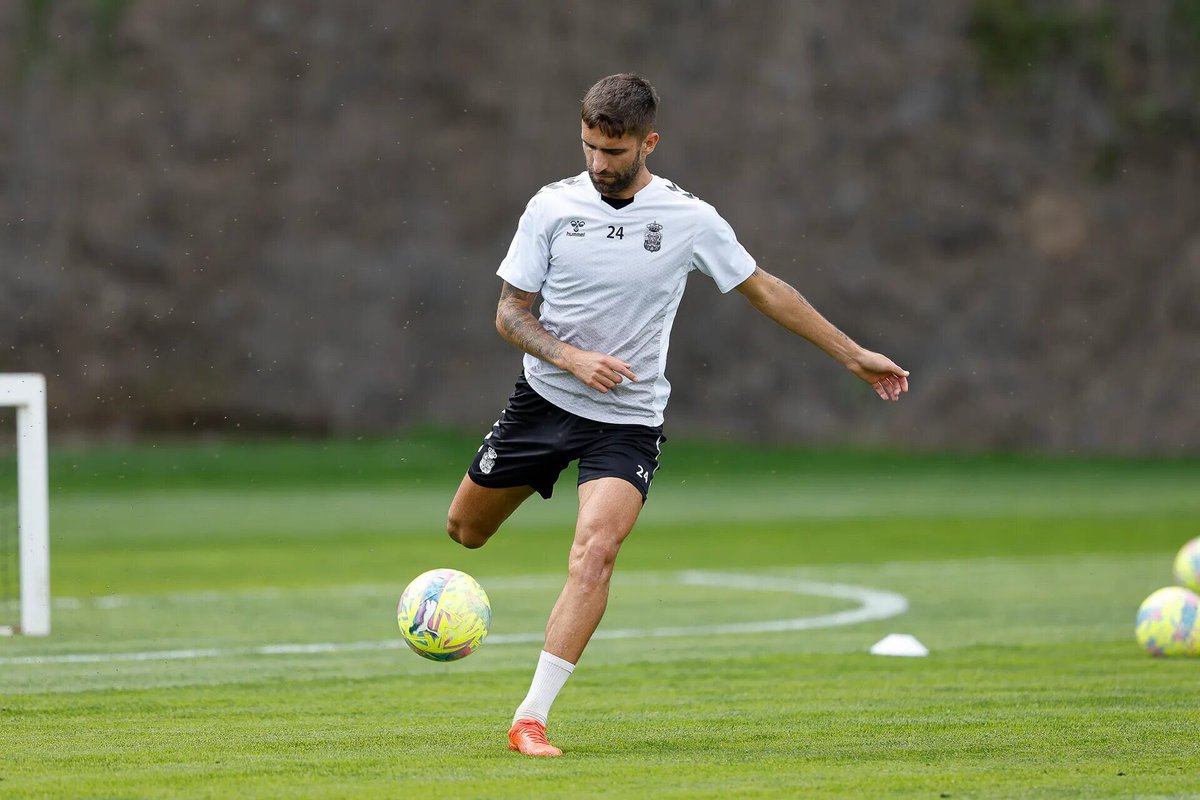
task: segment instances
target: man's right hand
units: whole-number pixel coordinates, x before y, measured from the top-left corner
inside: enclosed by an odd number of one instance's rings
[[[601,353],[576,349],[567,355],[564,366],[574,377],[587,386],[605,394],[624,379],[636,383],[637,379],[629,364],[615,357]]]

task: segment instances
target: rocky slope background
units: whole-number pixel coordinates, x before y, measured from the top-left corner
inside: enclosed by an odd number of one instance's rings
[[[737,293],[722,297],[703,276],[693,277],[673,335],[668,433],[768,441],[937,449],[1197,455],[1200,443],[1200,1],[894,0],[880,3],[719,1],[443,3],[92,0],[0,3],[0,371],[36,370],[49,375],[53,425],[61,431],[141,436],[202,430],[386,435],[425,423],[482,430],[494,420],[519,369],[519,355],[493,332],[498,266],[526,201],[542,184],[579,171],[578,100],[597,77],[628,69],[648,75],[662,94],[661,143],[649,166],[717,207],[763,267],[790,281],[847,333],[912,370],[912,392],[898,405],[885,404],[817,350],[759,317]]]

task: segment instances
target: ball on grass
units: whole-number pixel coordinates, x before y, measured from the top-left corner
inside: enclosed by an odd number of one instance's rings
[[[1135,630],[1137,641],[1146,651],[1155,656],[1200,655],[1200,627],[1197,616],[1200,605],[1200,599],[1194,591],[1178,586],[1170,586],[1155,591],[1144,600],[1137,613]]]
[[[489,598],[480,584],[469,575],[457,570],[444,568],[431,570],[420,575],[409,584],[403,593],[397,608],[397,620],[403,640],[412,650],[423,657],[438,661],[453,661],[463,658],[477,650],[490,630],[492,613]]]

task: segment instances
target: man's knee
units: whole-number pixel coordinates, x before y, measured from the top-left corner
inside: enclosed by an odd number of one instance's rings
[[[578,579],[591,583],[603,583],[610,579],[621,543],[621,537],[610,533],[597,531],[592,535],[584,537],[576,542],[572,548],[569,561],[569,572]]]
[[[451,539],[469,549],[475,549],[483,546],[495,531],[485,531],[451,514],[447,521],[447,533]]]

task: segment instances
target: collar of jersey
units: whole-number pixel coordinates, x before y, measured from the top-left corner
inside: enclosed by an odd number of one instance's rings
[[[634,195],[634,202],[628,204],[621,208],[615,208],[604,201],[601,194],[597,192],[592,187],[595,202],[601,206],[609,213],[622,214],[629,212],[632,209],[638,208],[637,196],[644,194],[659,182],[659,176],[652,174],[651,180]],[[583,176],[587,179],[586,171]],[[591,186],[589,179],[589,187]]]

